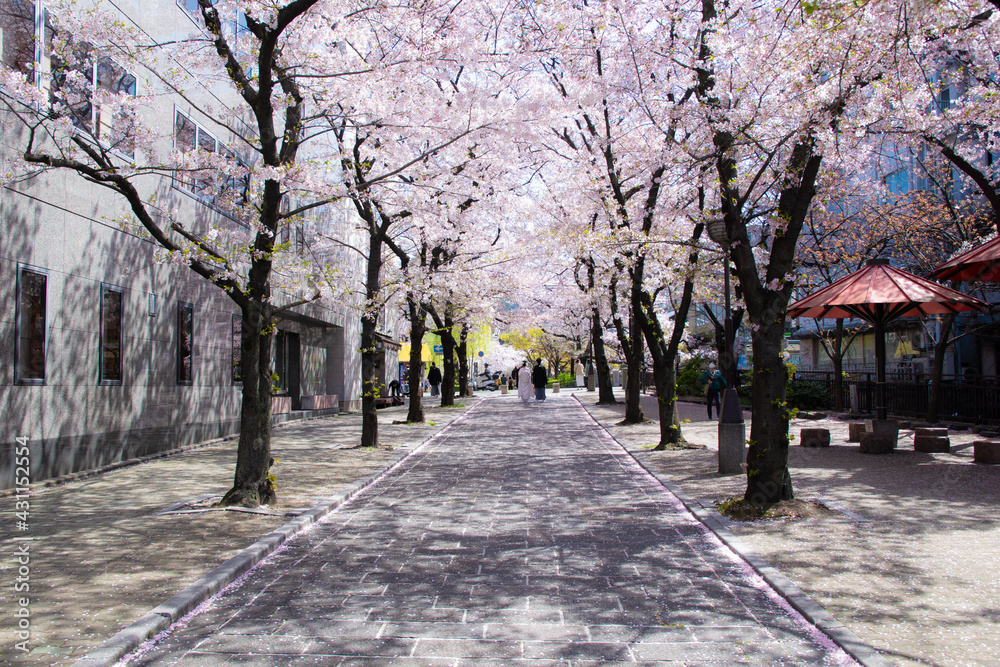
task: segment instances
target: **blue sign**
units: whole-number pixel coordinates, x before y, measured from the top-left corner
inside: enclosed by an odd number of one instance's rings
[[[434,354],[443,354],[444,349],[442,345],[435,345],[434,344],[433,349]]]
[[[479,351],[478,354],[479,357],[483,357],[484,355],[484,351]]]

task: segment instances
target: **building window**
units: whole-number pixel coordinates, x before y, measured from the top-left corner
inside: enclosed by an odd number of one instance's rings
[[[232,359],[232,380],[234,384],[241,384],[242,380],[241,367],[240,367],[242,343],[241,341],[242,329],[242,319],[240,314],[233,314],[232,319]]]
[[[74,126],[91,134],[93,138],[108,147],[128,156],[134,155],[135,124],[131,115],[121,109],[115,110],[110,106],[92,103],[98,90],[118,96],[136,97],[137,78],[108,57],[96,57],[90,44],[86,42],[75,42],[63,56],[52,56],[50,90],[50,99],[55,113],[69,117]]]
[[[46,306],[47,276],[45,272],[31,268],[19,266],[17,276],[16,301],[15,376],[15,384],[44,384],[46,376],[45,358],[46,346]]]
[[[223,35],[244,70],[247,77],[251,77],[253,66],[251,47],[252,34],[248,26],[246,14],[238,10],[234,13],[221,12],[220,17],[223,27]],[[203,27],[202,11],[198,0],[176,0],[178,6],[182,8],[196,24]],[[210,4],[214,6],[218,0],[211,0]]]
[[[289,360],[288,355],[289,349],[287,333],[279,331],[275,336],[274,374],[276,375],[276,380],[272,383],[273,393],[277,395],[286,394],[288,389],[288,378]]]
[[[200,15],[201,11],[198,0],[177,0],[177,4],[190,14],[196,16]],[[214,0],[211,4],[215,4]]]
[[[122,317],[123,313],[123,289],[105,284],[101,284],[101,327],[100,331],[101,345],[101,351],[99,384],[104,385],[121,385],[123,378],[123,364],[122,360],[123,342]]]
[[[193,385],[193,304],[179,302],[177,314],[177,383],[183,385]]]
[[[35,0],[0,0],[0,59],[4,65],[34,81],[36,29]]]
[[[249,175],[235,176],[223,174],[213,168],[205,173],[179,173],[173,183],[192,191],[208,204],[216,204],[227,200],[230,205],[246,203],[249,184]],[[185,153],[198,150],[219,155],[242,166],[244,162],[236,153],[214,137],[206,130],[184,113],[177,111],[175,117],[175,147],[178,152]]]

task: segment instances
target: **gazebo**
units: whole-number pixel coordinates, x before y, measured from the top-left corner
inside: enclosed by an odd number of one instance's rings
[[[818,319],[859,318],[871,323],[875,329],[876,375],[876,420],[887,419],[887,405],[885,393],[885,325],[896,318],[908,316],[928,316],[982,309],[987,305],[983,301],[894,267],[885,259],[869,260],[865,267],[798,301],[788,308],[789,317],[810,317]]]

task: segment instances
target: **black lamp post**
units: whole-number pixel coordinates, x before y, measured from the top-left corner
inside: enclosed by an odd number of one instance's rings
[[[724,357],[722,361],[724,376],[727,385],[722,402],[722,413],[720,417],[720,423],[734,423],[743,422],[742,411],[740,407],[737,390],[738,378],[733,349],[734,343],[734,332],[730,294],[730,246],[725,221],[722,217],[708,219],[706,225],[709,237],[722,248],[724,256],[723,266],[724,270],[724,300],[725,306],[724,331]]]

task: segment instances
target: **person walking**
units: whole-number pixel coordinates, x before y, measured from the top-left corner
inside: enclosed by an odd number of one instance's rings
[[[586,386],[585,381],[585,368],[581,360],[577,359],[574,365],[575,385],[578,388]]]
[[[431,396],[439,396],[439,388],[442,381],[442,375],[440,369],[436,366],[434,362],[432,362],[427,374],[427,379],[431,387]]]
[[[532,400],[531,383],[531,372],[527,366],[528,361],[524,361],[517,373],[517,377],[518,397],[524,402],[528,402]]]
[[[702,374],[702,381],[706,386],[706,398],[708,417],[710,421],[712,418],[712,406],[714,401],[716,408],[716,418],[721,417],[721,390],[727,386],[724,378],[714,362],[711,362],[707,371]]]
[[[535,366],[531,374],[531,382],[535,389],[535,400],[543,403],[546,399],[545,392],[547,381],[547,373],[545,368],[542,364],[541,358],[537,358]]]

